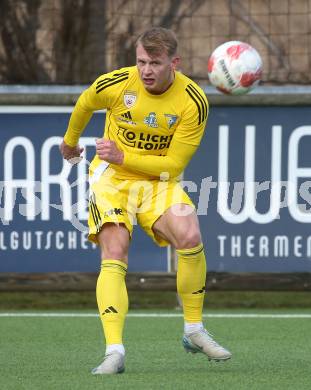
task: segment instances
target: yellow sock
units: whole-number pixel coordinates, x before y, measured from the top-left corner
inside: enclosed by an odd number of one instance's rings
[[[122,337],[125,318],[128,310],[128,296],[125,281],[125,277],[127,269],[127,265],[123,262],[118,260],[105,260],[102,261],[100,274],[97,281],[96,294],[99,312],[103,327],[106,341],[106,345],[117,344],[122,344]]]
[[[204,253],[203,244],[202,244],[190,249],[177,250],[178,258],[177,283],[177,290],[182,302],[185,321],[190,323],[201,322],[202,320],[202,312],[204,300],[206,273],[206,261]]]

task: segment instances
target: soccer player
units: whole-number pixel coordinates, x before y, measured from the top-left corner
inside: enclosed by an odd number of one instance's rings
[[[95,110],[107,109],[104,136],[96,141],[96,154],[90,166],[89,239],[101,247],[101,271],[97,280],[96,295],[106,343],[106,350],[103,362],[93,370],[93,374],[116,374],[124,371],[125,351],[122,338],[124,323],[128,308],[128,299],[125,281],[128,258],[128,250],[134,225],[138,222],[150,237],[160,246],[172,245],[176,249],[178,257],[177,290],[182,302],[184,317],[184,329],[183,346],[187,352],[201,352],[212,360],[228,360],[232,354],[217,343],[205,329],[202,322],[202,311],[205,291],[206,263],[197,215],[193,204],[178,182],[178,177],[184,170],[199,146],[206,124],[208,113],[208,102],[202,89],[190,79],[176,70],[179,62],[176,37],[172,31],[164,28],[152,28],[141,34],[136,43],[136,66],[123,68],[100,76],[79,98],[71,116],[60,150],[65,160],[79,157],[83,151],[78,144],[79,138]]]

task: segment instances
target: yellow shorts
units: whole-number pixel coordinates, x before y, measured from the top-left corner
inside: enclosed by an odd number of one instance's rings
[[[88,218],[89,230],[89,240],[93,242],[97,243],[97,234],[105,223],[109,223],[124,224],[132,237],[133,226],[138,223],[153,240],[160,246],[168,246],[168,242],[154,233],[152,228],[157,219],[169,208],[174,205],[182,203],[190,205],[194,208],[193,203],[177,181],[144,180],[128,179],[119,179],[114,177],[114,170],[108,167],[99,175],[90,175],[89,220]]]

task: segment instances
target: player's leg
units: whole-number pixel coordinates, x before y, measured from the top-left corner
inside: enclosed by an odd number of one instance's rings
[[[154,223],[153,228],[155,233],[173,245],[176,249],[178,257],[177,282],[177,290],[182,302],[185,322],[183,344],[187,352],[202,352],[206,354],[209,359],[218,360],[226,360],[231,357],[231,353],[214,341],[210,334],[204,329],[202,318],[202,314],[205,290],[206,268],[206,262],[197,215],[193,207],[188,204],[175,204],[165,211],[165,213]]]
[[[96,374],[118,373],[124,371],[124,356],[125,352],[122,339],[123,330],[125,317],[128,309],[128,299],[125,281],[129,242],[133,227],[131,222],[133,211],[127,207],[128,187],[128,181],[114,178],[113,171],[109,167],[100,165],[94,169],[90,169],[90,182],[91,186],[89,208],[89,239],[99,245],[101,250],[101,268],[97,283],[96,294],[101,321],[103,326],[106,344],[106,354],[103,363],[92,372]]]
[[[97,235],[97,239],[101,249],[101,270],[97,282],[96,292],[98,307],[104,331],[106,346],[105,358],[102,364],[93,370],[93,374],[99,374],[120,373],[124,371],[124,361],[125,351],[122,338],[125,319],[128,309],[128,298],[125,280],[129,242],[130,235],[126,227],[122,224],[106,223]]]
[[[184,314],[185,323],[194,324],[192,328],[197,329],[202,323],[202,311],[204,299],[206,272],[206,262],[201,237],[198,220],[195,211],[191,205],[181,204],[171,206],[154,224],[153,229],[157,235],[162,236],[176,248],[178,258],[177,279],[177,290],[182,302]]]
[[[198,220],[191,200],[181,187],[178,182],[163,182],[159,181],[154,183],[152,202],[148,199],[149,210],[144,209],[144,213],[138,215],[138,221],[146,232],[160,245],[168,245],[169,242],[177,249],[178,259],[177,287],[182,300],[186,322],[199,324],[202,320],[202,311],[204,296],[204,291],[206,272],[206,265]]]

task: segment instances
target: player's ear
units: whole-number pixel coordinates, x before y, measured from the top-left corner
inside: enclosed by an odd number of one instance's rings
[[[180,63],[180,57],[178,56],[174,56],[172,59],[171,65],[173,70],[176,70],[178,67]]]

